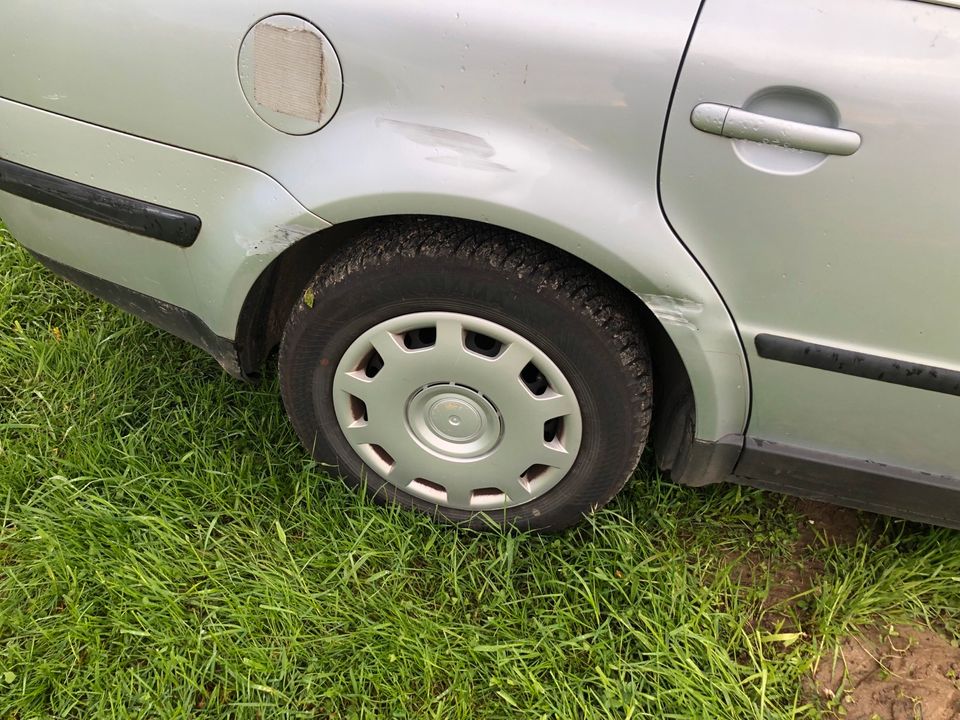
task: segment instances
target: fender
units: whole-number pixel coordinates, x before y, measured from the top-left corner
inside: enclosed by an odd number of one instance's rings
[[[442,192],[441,188],[449,183],[438,183],[437,192],[409,192],[410,180],[418,171],[418,162],[401,163],[402,147],[384,163],[397,171],[396,191],[342,199],[316,208],[313,212],[336,225],[368,217],[371,206],[381,215],[417,214],[447,216],[496,225],[539,239],[568,252],[604,272],[639,297],[660,322],[676,348],[688,372],[695,396],[697,440],[712,441],[744,432],[749,404],[749,387],[746,360],[733,322],[714,286],[664,222],[653,191],[644,203],[628,202],[628,191],[618,178],[608,176],[591,166],[561,165],[538,183],[538,191],[514,195],[523,200],[523,207],[465,194],[456,195]],[[571,187],[583,187],[581,198],[591,213],[583,213],[579,206],[566,206],[558,199],[567,196]],[[507,182],[523,182],[523,171],[517,171]],[[307,241],[323,242],[322,233]],[[527,145],[524,152],[534,153],[535,146]],[[542,214],[530,212],[540,206]]]
[[[303,237],[321,243],[326,225],[392,214],[447,215],[499,225],[556,245],[600,269],[640,297],[663,324],[685,364],[695,392],[698,440],[715,440],[744,430],[749,403],[747,366],[734,323],[710,281],[663,220],[657,193],[657,173],[664,120],[685,45],[701,0],[613,0],[600,4],[583,0],[465,3],[454,0],[402,3],[391,0],[291,0],[281,8],[266,0],[244,0],[201,7],[189,0],[134,0],[118,5],[67,3],[44,23],[44,45],[62,47],[76,62],[64,65],[38,51],[29,0],[7,0],[0,13],[8,38],[0,47],[0,62],[29,63],[35,71],[0,79],[0,95],[21,104],[7,113],[26,129],[30,122],[53,123],[90,157],[66,159],[53,148],[9,148],[9,158],[31,166],[29,154],[43,155],[39,168],[69,178],[86,171],[99,187],[205,215],[203,204],[215,207],[216,223],[203,217],[205,230],[192,248],[163,251],[161,270],[179,281],[187,306],[220,337],[233,339],[244,300],[264,267]],[[300,15],[320,28],[334,47],[342,70],[343,97],[336,115],[323,130],[307,136],[288,136],[267,125],[247,104],[238,79],[238,47],[251,26],[274,11]],[[152,25],[129,32],[148,4]],[[118,262],[112,277],[121,284],[135,278]],[[152,161],[162,164],[163,178],[139,172]],[[66,253],[83,270],[85,258]],[[116,73],[117,58],[128,71]],[[188,201],[200,191],[203,203]]]

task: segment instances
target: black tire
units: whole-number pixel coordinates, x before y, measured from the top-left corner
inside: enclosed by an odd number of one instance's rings
[[[496,228],[451,220],[412,218],[374,224],[316,274],[292,312],[282,340],[279,363],[284,404],[301,441],[319,462],[338,466],[349,485],[364,488],[377,502],[394,502],[446,521],[479,529],[489,527],[491,521],[472,511],[437,507],[384,481],[358,457],[341,430],[332,405],[333,376],[341,355],[363,332],[383,321],[409,313],[433,311],[458,312],[493,321],[533,342],[560,368],[574,390],[582,412],[582,437],[579,453],[570,471],[555,487],[532,501],[494,513],[494,523],[526,529],[560,530],[576,523],[586,514],[610,502],[633,472],[646,442],[651,421],[652,390],[649,351],[625,290],[569,255],[547,245]]]

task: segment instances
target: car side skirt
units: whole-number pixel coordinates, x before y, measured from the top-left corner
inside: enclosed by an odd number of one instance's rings
[[[744,450],[730,480],[739,484],[936,525],[960,529],[960,479],[943,476],[766,441],[747,437]]]
[[[198,216],[104,190],[31,168],[0,158],[0,190],[49,207],[142,236],[183,247],[192,246],[199,234],[202,222]]]
[[[233,341],[218,336],[197,316],[185,309],[94,276],[31,251],[32,255],[42,264],[56,274],[90,293],[135,316],[194,345],[212,356],[228,374],[239,379],[251,379],[241,367],[237,348]]]

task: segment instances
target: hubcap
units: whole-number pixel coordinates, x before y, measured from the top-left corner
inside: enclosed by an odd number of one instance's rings
[[[442,457],[452,459],[480,456],[492,450],[500,440],[502,425],[499,414],[490,401],[471,389],[451,384],[441,384],[423,388],[417,391],[411,399],[407,408],[407,423],[415,437],[427,449]]]
[[[501,325],[465,314],[433,312],[402,315],[371,328],[350,345],[337,367],[333,385],[334,409],[345,438],[366,464],[389,483],[418,498],[439,506],[468,510],[500,509],[527,503],[554,488],[571,469],[580,448],[583,421],[573,389],[555,363],[533,343]]]

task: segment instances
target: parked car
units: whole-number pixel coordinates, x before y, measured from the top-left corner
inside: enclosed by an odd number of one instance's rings
[[[254,379],[277,346],[284,406],[306,450],[372,496],[461,524],[561,529],[608,502],[622,487],[651,438],[660,467],[689,486],[731,481],[960,528],[960,336],[958,325],[960,139],[960,2],[765,0],[528,0],[524,2],[337,0],[59,3],[6,0],[0,6],[0,213],[17,238],[54,272],[206,350],[236,378]]]

